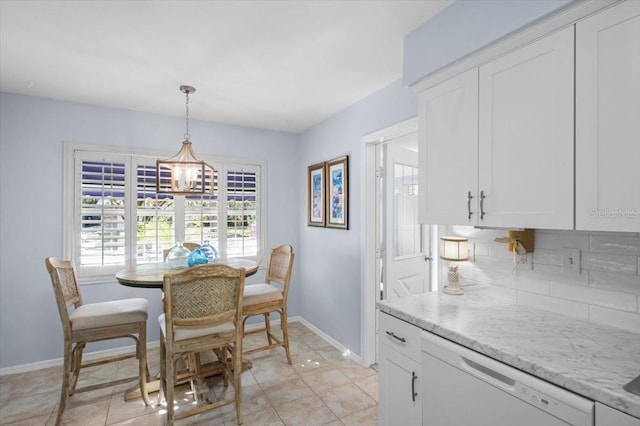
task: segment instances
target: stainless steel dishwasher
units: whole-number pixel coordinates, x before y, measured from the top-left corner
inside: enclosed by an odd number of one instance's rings
[[[423,426],[548,426],[565,425],[594,426],[594,402],[462,346],[428,332],[423,332],[421,345],[422,351],[422,397],[423,405],[422,422]]]

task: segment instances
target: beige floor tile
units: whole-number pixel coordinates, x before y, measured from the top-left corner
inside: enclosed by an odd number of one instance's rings
[[[337,420],[334,414],[326,406],[319,397],[315,395],[301,398],[294,401],[282,404],[278,404],[274,405],[277,412],[280,417],[287,426],[318,426],[323,425],[332,421]]]
[[[377,426],[378,422],[378,413],[377,406],[372,406],[362,411],[358,412],[346,417],[340,419],[345,426]]]
[[[257,382],[261,384],[277,380],[286,380],[289,378],[296,376],[296,372],[292,366],[287,363],[286,358],[282,357],[282,360],[272,360],[265,362],[254,362],[253,367],[251,371]]]
[[[105,425],[109,408],[109,401],[102,401],[97,403],[90,403],[71,408],[65,409],[62,423],[65,425],[73,425],[94,426]],[[56,413],[53,413],[47,424],[54,425],[55,423]]]
[[[284,403],[296,400],[296,399],[314,394],[313,390],[299,377],[296,377],[285,381],[268,382],[262,385],[263,390],[272,404]]]
[[[43,416],[33,417],[20,421],[10,423],[10,426],[46,426],[49,419],[52,415],[45,415]],[[0,424],[5,425],[4,419],[0,418]]]
[[[249,415],[243,416],[243,426],[284,426],[284,424],[273,407],[270,406],[266,409]],[[234,419],[225,421],[224,426],[236,426],[237,424],[235,417]]]
[[[242,408],[243,416],[248,415],[265,410],[271,405],[265,393],[259,385],[255,385],[246,388],[242,388]],[[221,407],[221,410],[223,414],[222,419],[226,421],[236,419],[235,403]],[[216,395],[218,399],[228,398],[232,395],[224,393]],[[233,388],[230,386],[227,391],[233,393]]]
[[[129,418],[120,422],[112,423],[106,422],[110,426],[165,426],[165,415],[158,410],[154,412],[146,415],[135,417]]]
[[[355,384],[350,382],[348,384],[332,388],[327,388],[321,391],[317,391],[318,395],[327,406],[338,418],[342,418],[376,405],[376,402]]]
[[[301,342],[307,345],[314,350],[327,346],[327,341],[315,334],[311,334],[300,338],[300,342]]]
[[[338,369],[331,366],[320,369],[317,369],[301,376],[306,383],[315,391],[323,390],[329,388],[334,388],[345,384],[350,383],[349,379]]]
[[[355,380],[371,376],[377,374],[375,370],[371,368],[362,366],[350,359],[344,359],[335,363],[343,374],[352,380]]]
[[[318,354],[314,351],[310,351],[303,353],[299,353],[292,356],[292,365],[298,374],[305,374],[308,372],[321,368],[329,366],[331,362],[326,360],[326,359]]]
[[[44,394],[38,394],[3,400],[0,404],[0,419],[4,422],[9,423],[51,414],[57,405],[59,393],[54,391]]]
[[[344,354],[333,346],[327,345],[325,341],[325,345],[320,347],[315,350],[318,354],[327,360],[333,362],[338,362],[350,359]]]
[[[114,394],[111,399],[107,420],[107,424],[120,422],[124,420],[149,414],[157,414],[158,410],[156,406],[157,402],[157,394],[152,395],[150,398],[152,405],[146,407],[142,399],[140,399],[129,401],[125,401],[124,394]]]
[[[361,379],[354,380],[353,382],[358,386],[374,400],[377,402],[378,400],[378,376],[379,375],[375,374]]]
[[[344,424],[339,420],[336,420],[326,423],[323,425],[321,426],[344,426]]]

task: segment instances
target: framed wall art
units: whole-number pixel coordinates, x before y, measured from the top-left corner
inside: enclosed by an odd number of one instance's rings
[[[325,163],[323,162],[312,165],[308,167],[308,226],[313,226],[324,227],[326,222],[325,211],[325,189],[326,185],[325,180]]]
[[[327,162],[325,164],[327,185],[326,183],[326,227],[344,229],[348,229],[348,212],[349,208],[348,185],[348,156],[343,156]]]

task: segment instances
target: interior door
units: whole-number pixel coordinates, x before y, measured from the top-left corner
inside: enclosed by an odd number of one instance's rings
[[[419,201],[417,133],[412,134],[393,140],[383,146],[384,164],[383,168],[384,194],[383,232],[384,238],[383,261],[383,299],[392,299],[428,291],[429,287],[430,266],[425,253],[429,246],[429,228],[419,223]]]

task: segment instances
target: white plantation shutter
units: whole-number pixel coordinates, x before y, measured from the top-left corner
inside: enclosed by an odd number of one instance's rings
[[[206,188],[214,187],[213,193],[206,193],[203,195],[193,195],[185,196],[185,221],[184,240],[190,242],[204,243],[207,239],[212,246],[219,248],[218,215],[218,196],[219,192],[218,177],[218,173],[216,170],[213,177],[206,175]]]
[[[228,257],[257,256],[259,252],[258,235],[259,235],[258,222],[259,203],[260,203],[258,190],[259,186],[259,167],[248,165],[229,165],[226,170],[226,245]]]
[[[74,186],[76,194],[76,204],[74,218],[76,225],[75,255],[74,260],[80,276],[112,270],[119,270],[126,264],[127,256],[126,252],[127,192],[126,176],[129,160],[126,156],[110,154],[95,154],[89,155],[85,152],[77,152],[75,158],[75,170],[76,182]]]
[[[136,197],[136,264],[163,261],[163,251],[174,246],[175,224],[175,201],[172,195],[156,193],[156,182],[157,178],[155,162],[149,159],[139,159],[133,158],[137,160],[136,169],[135,187]]]

